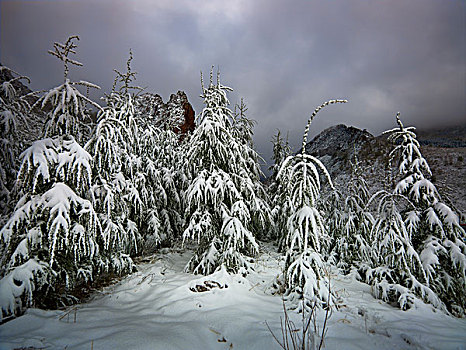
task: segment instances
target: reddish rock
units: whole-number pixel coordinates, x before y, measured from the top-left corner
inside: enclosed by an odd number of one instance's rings
[[[168,127],[172,128],[176,133],[180,134],[180,138],[182,139],[186,133],[194,131],[195,125],[195,112],[192,106],[189,102],[186,94],[182,91],[178,91],[177,93],[171,95],[168,102],[164,103],[161,97],[156,94],[146,93],[141,95],[136,98],[136,105],[139,112],[147,116],[148,120],[157,126],[163,128]]]
[[[184,122],[180,127],[180,133],[184,135],[185,134],[189,132],[193,132],[195,128],[195,113],[191,104],[187,101],[183,104],[184,114]]]

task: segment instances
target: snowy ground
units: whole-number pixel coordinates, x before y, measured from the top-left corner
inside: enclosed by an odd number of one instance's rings
[[[221,271],[205,278],[181,272],[192,252],[171,252],[167,254],[153,256],[151,260],[138,266],[139,271],[97,294],[88,303],[79,305],[66,311],[46,311],[31,308],[25,315],[0,326],[0,349],[14,349],[24,347],[53,349],[279,349],[267,328],[266,321],[276,334],[280,335],[280,318],[283,314],[281,297],[271,295],[271,285],[281,268],[283,261],[273,250],[271,246],[266,246],[256,264],[256,273],[246,278],[227,275]],[[370,293],[370,287],[356,281],[350,277],[332,276],[333,288],[342,298],[342,307],[331,315],[324,349],[466,349],[466,320],[456,319],[435,311],[426,305],[404,312],[373,298]],[[206,283],[212,287],[209,291],[195,292],[197,286],[206,286],[205,281],[214,281],[219,283]],[[299,326],[300,316],[291,310],[291,315]],[[318,315],[318,324],[322,323],[323,313]]]

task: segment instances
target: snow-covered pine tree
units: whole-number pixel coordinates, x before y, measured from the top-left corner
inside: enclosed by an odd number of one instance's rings
[[[260,177],[264,176],[260,168],[260,162],[264,162],[263,158],[258,154],[254,148],[253,137],[253,128],[257,121],[247,118],[246,113],[248,109],[242,97],[239,104],[235,105],[232,128],[232,137],[239,142],[232,144],[232,148],[239,144],[239,149],[234,150],[234,153],[240,155],[238,159],[239,168],[238,173],[242,178],[240,191],[245,199],[245,202],[251,215],[251,222],[250,231],[254,232],[255,237],[259,239],[269,238],[273,220],[270,205],[270,200],[264,186],[260,180]]]
[[[328,279],[325,272],[324,260],[321,254],[322,245],[325,245],[328,237],[325,231],[321,214],[316,208],[318,199],[320,195],[321,185],[319,168],[332,188],[333,186],[330,176],[324,165],[316,158],[305,153],[305,148],[307,141],[310,126],[315,116],[321,109],[330,104],[348,102],[344,100],[330,100],[315,109],[308,121],[304,133],[301,153],[289,157],[283,162],[277,175],[277,180],[283,188],[280,197],[280,207],[286,208],[287,226],[284,243],[286,249],[285,278],[286,289],[285,298],[298,308],[307,308],[315,304],[323,304],[328,305],[330,298]]]
[[[365,263],[370,261],[370,252],[371,248],[370,233],[375,219],[366,207],[370,198],[369,188],[363,176],[363,171],[360,163],[356,155],[353,163],[351,161],[352,169],[352,175],[348,185],[348,196],[344,199],[343,208],[337,203],[330,203],[326,207],[335,208],[342,211],[338,213],[332,210],[332,215],[326,220],[329,225],[329,232],[332,238],[335,242],[331,253],[338,267],[342,269],[344,273],[348,273],[353,266],[358,267],[361,262]]]
[[[4,216],[8,215],[11,209],[8,205],[10,198],[10,193],[14,184],[19,166],[18,157],[23,147],[23,143],[19,134],[19,128],[27,129],[27,122],[24,115],[28,109],[28,103],[24,100],[15,86],[15,83],[24,80],[30,82],[28,77],[22,76],[5,66],[0,66],[0,73],[4,77],[11,76],[11,79],[5,80],[0,87],[0,184],[0,225],[3,226],[4,222]]]
[[[192,180],[186,192],[187,210],[187,227],[184,233],[184,240],[192,239],[198,242],[198,249],[187,266],[187,270],[207,275],[223,266],[231,273],[247,273],[250,267],[250,257],[257,253],[258,245],[251,230],[253,215],[263,215],[254,211],[263,209],[250,207],[250,203],[255,203],[260,200],[255,191],[259,180],[256,173],[251,172],[251,159],[241,148],[246,146],[244,141],[233,136],[237,132],[233,126],[233,112],[228,108],[229,102],[226,93],[232,89],[222,85],[218,73],[216,86],[213,82],[213,69],[211,69],[209,86],[205,89],[201,75],[202,96],[205,106],[198,118],[198,125],[189,140],[187,155],[188,163],[187,172]],[[258,166],[253,164],[254,169]]]
[[[321,214],[324,221],[324,225],[329,237],[329,245],[325,248],[328,248],[322,253],[327,254],[328,262],[336,266],[340,266],[340,255],[337,246],[338,240],[345,234],[345,203],[344,196],[340,190],[336,188],[331,188],[327,191],[323,192],[320,198],[317,202],[317,208]]]
[[[277,133],[273,137],[271,141],[273,145],[273,152],[272,159],[275,163],[268,169],[272,171],[270,183],[268,188],[268,192],[274,204],[272,211],[272,216],[274,220],[273,233],[273,239],[278,240],[279,250],[283,250],[283,244],[285,236],[280,234],[280,232],[286,232],[287,211],[286,204],[288,203],[284,198],[280,198],[281,195],[286,195],[284,184],[281,185],[277,180],[277,175],[280,169],[282,163],[292,152],[291,148],[288,141],[288,134],[285,141],[281,135],[281,131],[277,129]],[[281,206],[285,203],[285,207]]]
[[[80,282],[92,279],[97,268],[96,262],[100,252],[98,241],[99,224],[90,198],[92,157],[76,141],[73,133],[79,134],[81,120],[88,117],[85,113],[85,104],[90,103],[100,108],[77,90],[75,86],[98,87],[88,82],[73,83],[68,78],[69,64],[83,65],[67,56],[75,52],[77,36],[70,36],[65,44],[54,43],[54,51],[48,51],[61,60],[65,65],[64,83],[48,92],[35,103],[43,107],[50,103],[45,138],[35,142],[20,155],[21,162],[17,179],[17,185],[23,195],[17,204],[14,212],[0,232],[0,238],[3,254],[1,261],[0,300],[2,316],[14,314],[30,304],[43,305],[51,295],[66,300],[68,293]]]
[[[414,210],[406,209],[402,213],[413,248],[418,252],[423,269],[418,269],[416,276],[426,278],[425,284],[433,290],[446,306],[448,310],[456,315],[466,316],[466,256],[465,231],[460,227],[458,217],[447,205],[442,202],[435,186],[430,180],[431,172],[426,160],[422,156],[416,136],[414,127],[405,127],[401,121],[398,113],[396,117],[398,127],[388,131],[388,139],[396,146],[389,155],[392,162],[399,156],[398,171],[401,178],[394,190],[394,194],[405,195],[414,206]]]
[[[147,115],[136,113],[136,119],[141,131],[139,135],[140,140],[139,155],[141,159],[142,170],[145,175],[143,180],[145,185],[141,187],[141,197],[145,205],[144,216],[150,220],[141,221],[146,251],[152,250],[159,245],[172,246],[176,240],[180,240],[184,222],[183,217],[184,209],[183,192],[187,187],[187,180],[184,170],[186,150],[186,139],[178,134],[179,130],[179,120],[184,112],[177,108],[170,108],[169,118],[165,124],[157,120],[158,126],[147,122]]]
[[[141,91],[140,87],[132,85],[136,74],[131,68],[132,54],[131,49],[124,73],[114,70],[117,74],[111,94],[106,97],[107,105],[98,116],[98,125],[95,133],[86,146],[95,157],[94,170],[96,181],[94,188],[97,205],[103,228],[104,235],[108,237],[112,248],[127,256],[140,253],[141,249],[152,250],[163,241],[168,244],[181,229],[182,222],[180,213],[182,210],[177,176],[182,163],[178,152],[179,144],[177,135],[169,128],[163,129],[155,127],[150,119],[143,113],[138,112],[135,107],[135,95],[132,91]]]
[[[139,148],[138,128],[135,118],[135,111],[131,91],[134,87],[130,84],[135,78],[136,73],[131,71],[132,51],[126,64],[128,70],[124,73],[114,70],[116,74],[112,92],[104,98],[108,106],[100,110],[97,116],[97,125],[95,131],[85,147],[92,155],[94,159],[93,168],[94,181],[93,190],[97,211],[102,227],[102,234],[106,243],[104,247],[107,261],[120,260],[124,263],[131,260],[129,256],[137,253],[141,243],[140,234],[134,216],[138,216],[142,209],[143,204],[137,187],[133,180],[138,177],[141,163],[137,158],[136,154]],[[122,84],[116,91],[118,83]]]
[[[181,234],[184,222],[183,213],[185,204],[182,199],[182,195],[187,186],[187,180],[184,170],[186,150],[186,140],[179,136],[180,119],[184,119],[184,109],[175,103],[177,98],[171,98],[168,108],[168,117],[166,121],[161,123],[160,120],[151,120],[150,116],[136,111],[134,118],[138,128],[138,148],[134,150],[134,159],[137,159],[138,167],[135,187],[139,192],[143,204],[140,216],[136,221],[144,241],[144,250],[152,251],[161,244],[168,246],[174,245],[174,241],[181,239]],[[126,71],[131,72],[129,60]]]
[[[286,139],[283,138],[279,129],[277,132],[273,137],[271,141],[273,145],[273,152],[272,159],[275,163],[268,169],[272,171],[272,176],[271,174],[272,179],[276,179],[278,173],[281,165],[284,160],[293,152],[289,144],[288,137],[288,133]]]
[[[183,200],[183,191],[187,188],[188,182],[184,171],[186,148],[186,138],[182,139],[170,128],[164,129],[150,125],[143,130],[141,137],[142,160],[146,177],[146,191],[141,191],[146,205],[146,226],[143,230],[145,239],[145,251],[150,251],[159,245],[172,246],[176,241],[181,239],[184,221],[183,215],[185,208],[185,204]]]
[[[248,110],[247,106],[242,97],[240,103],[235,105],[233,115],[233,136],[238,139],[242,140],[243,143],[253,147],[253,129],[257,122],[254,120],[246,117],[246,113]],[[257,166],[258,157],[253,165],[254,167],[258,167]],[[259,157],[257,154],[254,156]]]
[[[376,216],[371,232],[372,247],[371,252],[371,264],[361,264],[359,274],[365,282],[372,285],[375,296],[389,302],[395,303],[402,309],[406,310],[414,305],[417,296],[439,308],[444,308],[442,303],[429,286],[426,271],[417,252],[412,244],[411,237],[399,208],[413,206],[404,196],[384,191],[379,191],[370,198],[369,204],[378,200]]]
[[[86,109],[87,103],[99,109],[101,107],[77,90],[76,86],[84,86],[86,89],[91,88],[101,89],[96,85],[86,81],[72,82],[68,79],[69,67],[69,63],[78,66],[82,66],[82,63],[72,59],[68,55],[76,53],[77,44],[72,41],[79,40],[79,36],[70,36],[64,44],[54,42],[54,51],[50,50],[48,52],[62,61],[64,65],[64,83],[61,85],[48,91],[45,95],[38,99],[31,109],[37,106],[44,108],[49,102],[53,107],[47,114],[47,121],[45,127],[45,136],[66,135],[74,135],[77,140],[81,141],[83,134],[82,129],[83,123],[91,119]]]

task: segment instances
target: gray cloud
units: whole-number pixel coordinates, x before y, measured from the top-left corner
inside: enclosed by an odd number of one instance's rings
[[[415,0],[378,1],[352,0],[319,1],[313,0],[281,1],[277,0],[183,1],[158,0],[120,1],[98,0],[42,1],[2,0],[1,5],[1,34],[0,57],[1,62],[31,77],[33,89],[51,88],[61,80],[61,66],[46,52],[54,41],[61,41],[71,34],[79,34],[81,38],[77,57],[86,67],[72,71],[72,78],[93,81],[108,91],[113,80],[112,68],[123,69],[130,48],[134,49],[134,68],[139,72],[138,83],[168,99],[170,93],[185,89],[197,112],[201,111],[199,71],[208,72],[211,65],[220,66],[223,82],[235,89],[229,99],[234,103],[244,96],[249,108],[249,116],[258,121],[255,138],[258,149],[267,160],[271,153],[270,138],[277,128],[289,132],[292,144],[298,148],[307,118],[316,105],[329,98],[349,98],[350,104],[329,107],[317,117],[312,127],[312,136],[331,125],[342,123],[365,128],[376,134],[393,126],[395,113],[400,110],[405,123],[427,128],[464,123],[466,118],[466,42],[465,3],[461,1]],[[94,93],[95,100],[102,93]]]

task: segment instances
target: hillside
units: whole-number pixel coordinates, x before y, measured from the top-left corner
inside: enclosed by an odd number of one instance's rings
[[[391,145],[387,142],[385,135],[375,136],[364,130],[342,124],[328,128],[323,131],[307,144],[306,152],[319,158],[328,169],[336,186],[344,192],[346,183],[351,173],[351,162],[356,154],[365,169],[367,180],[373,192],[384,188],[381,180],[389,176],[386,166]],[[437,187],[444,200],[464,215],[466,211],[466,192],[464,188],[466,176],[466,126],[435,131],[422,131],[418,132],[422,153],[428,162],[433,175],[431,180]]]
[[[437,129],[427,130],[418,130],[418,138],[422,146],[423,145],[428,145],[445,148],[462,148],[466,147],[466,125],[455,127]]]

